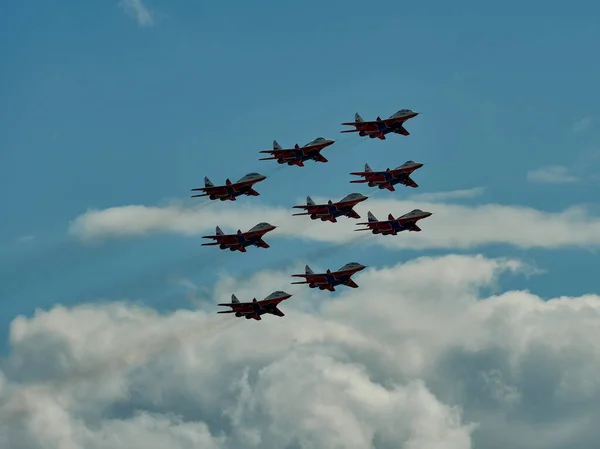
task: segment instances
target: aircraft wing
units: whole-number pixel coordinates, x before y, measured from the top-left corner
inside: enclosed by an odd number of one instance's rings
[[[292,208],[302,209],[306,210],[318,208],[327,206],[328,205],[320,204],[313,204],[309,205],[303,205],[293,206]]]
[[[358,288],[359,286],[351,279],[350,279],[344,284],[347,286],[353,288]]]
[[[274,158],[280,158],[293,157],[297,156],[297,151],[295,151],[291,149],[286,149],[278,150],[280,149],[276,150],[263,150],[258,153],[261,153],[270,154],[274,156]]]
[[[275,307],[271,309],[270,308],[269,312],[274,315],[281,317],[285,316],[285,315],[279,308]]]
[[[409,228],[410,231],[419,232],[423,231],[422,230],[419,226],[413,223]]]
[[[417,183],[413,180],[410,177],[403,182],[403,184],[409,187],[415,188],[419,187]]]
[[[310,273],[312,274],[295,274],[290,276],[293,277],[297,277],[304,278],[304,281],[296,282],[292,282],[292,284],[304,284],[313,283],[318,284],[323,283],[327,283],[327,280],[325,276],[326,275],[320,274]]]
[[[248,302],[244,302],[246,303],[221,303],[217,305],[220,306],[228,306],[232,308],[232,310],[228,311],[221,311],[217,313],[230,313],[234,312],[247,313],[253,312],[254,310],[252,306],[252,303]]]
[[[356,211],[352,210],[351,210],[346,213],[347,218],[348,217],[358,219],[360,218],[360,216]]]

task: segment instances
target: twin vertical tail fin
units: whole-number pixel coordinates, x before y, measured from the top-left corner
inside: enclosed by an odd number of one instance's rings
[[[239,299],[234,295],[236,294],[232,294],[231,298],[231,302],[234,304],[238,304],[240,303]]]
[[[305,267],[305,274],[314,274],[313,270],[307,265]]]
[[[220,236],[225,234],[223,232],[219,226],[216,226],[216,235]]]
[[[364,120],[360,115],[358,112],[356,113],[355,114],[355,122],[360,123],[364,122]]]
[[[366,163],[364,169],[365,172],[371,172],[373,171],[369,165],[367,164],[369,163]]]
[[[307,196],[306,201],[308,206],[314,206],[315,204],[315,202],[309,197],[311,196]]]
[[[369,211],[368,214],[368,221],[371,222],[376,222],[378,221],[374,215]]]
[[[282,148],[275,139],[273,142],[273,150],[281,150]]]
[[[214,187],[214,185],[208,177],[205,177],[204,179],[205,187]]]

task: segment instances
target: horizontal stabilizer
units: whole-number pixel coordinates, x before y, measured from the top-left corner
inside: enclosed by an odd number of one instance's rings
[[[206,243],[200,245],[202,246],[210,246],[219,245],[219,242],[209,242],[211,243]],[[202,237],[205,238],[212,238],[210,237]]]
[[[228,313],[235,313],[235,311],[233,310],[229,310],[225,311],[218,311],[217,313],[221,314]]]

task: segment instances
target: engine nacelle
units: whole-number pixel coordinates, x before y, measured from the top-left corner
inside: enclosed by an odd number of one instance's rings
[[[220,243],[219,248],[223,250],[226,249],[226,245],[225,244],[221,244]]]
[[[243,315],[241,312],[237,312],[236,311],[235,316],[239,318],[240,317]]]
[[[214,195],[210,195],[209,198],[211,200],[215,200],[216,198],[216,196]]]

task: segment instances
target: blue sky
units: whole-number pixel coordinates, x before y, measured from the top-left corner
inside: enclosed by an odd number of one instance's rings
[[[205,174],[218,184],[256,170],[270,177],[258,187],[262,203],[290,207],[307,195],[338,199],[354,190],[347,175],[368,163],[375,169],[396,166],[410,159],[427,164],[414,175],[422,193],[486,187],[484,195],[463,203],[501,203],[558,212],[574,204],[587,204],[597,213],[598,169],[599,132],[597,82],[600,78],[598,4],[546,1],[543,7],[520,2],[484,3],[472,1],[415,3],[381,2],[369,10],[363,2],[180,2],[147,2],[154,15],[152,26],[141,26],[113,2],[64,2],[59,8],[43,2],[3,2],[0,11],[1,82],[0,87],[0,196],[4,209],[0,237],[1,253],[0,328],[4,334],[14,316],[56,304],[133,297],[161,309],[191,307],[171,279],[188,278],[204,285],[214,281],[214,265],[235,275],[274,266],[295,254],[311,254],[323,245],[288,239],[275,241],[269,251],[257,250],[245,258],[200,247],[198,238],[161,234],[139,239],[115,239],[99,245],[83,245],[67,234],[69,223],[88,209],[136,204],[153,206],[175,198],[192,205],[188,189],[201,186]],[[461,252],[523,258],[548,271],[545,275],[509,281],[533,289],[542,296],[584,294],[596,287],[597,256],[581,248],[520,250],[508,245],[494,245]],[[392,136],[386,141],[365,141],[339,134],[341,122],[351,120],[356,110],[366,119],[387,116],[405,107],[422,113],[407,123],[411,137]],[[284,146],[306,143],[318,135],[339,140],[323,152],[330,163],[284,168],[258,160],[258,150],[270,148],[273,138]],[[379,248],[357,251],[351,247],[311,262],[316,268],[337,268],[351,259],[378,266],[451,250],[387,251]],[[527,171],[554,164],[577,170],[578,182],[549,184],[528,182]],[[237,223],[223,223],[223,228],[237,230]],[[243,198],[237,203],[252,204],[256,198]]]

